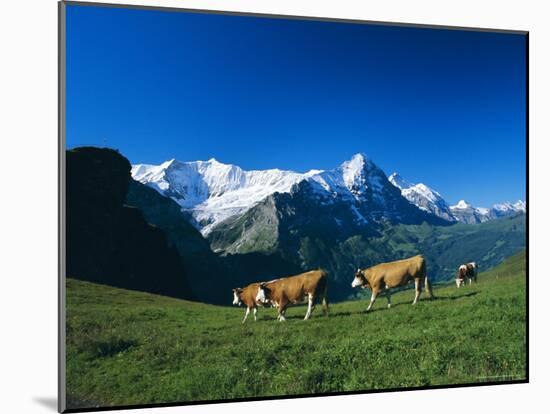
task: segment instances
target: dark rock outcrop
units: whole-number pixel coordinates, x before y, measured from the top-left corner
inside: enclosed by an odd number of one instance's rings
[[[116,151],[110,149],[89,147],[83,147],[66,151],[67,178],[66,231],[67,276],[78,279],[124,288],[188,299],[193,297],[182,260],[176,248],[170,245],[164,232],[159,228],[148,223],[140,210],[125,204],[131,178],[130,173],[130,162]]]

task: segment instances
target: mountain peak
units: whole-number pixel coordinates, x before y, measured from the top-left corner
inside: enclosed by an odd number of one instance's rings
[[[518,200],[517,202],[512,205],[516,210],[526,212],[526,202],[522,200]]]
[[[471,204],[470,204],[465,200],[461,199],[456,205],[452,206],[451,207],[451,208],[464,209],[471,208]]]
[[[393,172],[388,178],[388,180],[392,185],[401,190],[401,195],[407,199],[411,203],[415,205],[420,209],[435,215],[445,220],[452,222],[454,219],[447,203],[438,192],[423,183],[418,183],[416,184],[408,182],[396,172]]]
[[[521,200],[516,201],[518,202],[513,203],[509,202],[505,202],[496,204],[493,205],[492,209],[501,212],[526,212],[526,203]]]
[[[338,169],[342,175],[342,178],[346,187],[354,192],[361,192],[365,190],[369,183],[367,178],[371,171],[374,171],[376,166],[364,153],[358,153],[353,155],[351,159],[342,163]]]
[[[174,158],[171,159],[166,161],[160,164],[160,167],[165,169],[166,168],[167,168],[173,164],[179,162]]]
[[[414,186],[414,184],[406,181],[405,179],[396,172],[393,172],[388,178],[388,179],[393,185],[401,190],[403,190]]]
[[[357,173],[358,172],[362,170],[366,163],[368,159],[365,154],[361,153],[357,153],[350,158],[352,159],[347,160],[342,163],[340,167],[344,170],[349,170]]]
[[[363,163],[367,161],[368,159],[368,158],[365,153],[360,152],[355,154],[351,157],[351,161],[361,162]]]

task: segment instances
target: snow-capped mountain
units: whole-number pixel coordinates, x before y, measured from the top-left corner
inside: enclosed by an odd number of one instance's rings
[[[335,241],[342,241],[359,234],[364,236],[377,234],[391,224],[421,224],[425,222],[435,225],[445,225],[445,221],[416,207],[402,196],[400,190],[391,184],[384,172],[363,154],[358,154],[335,169],[314,173],[292,186],[288,193],[273,193],[241,215],[229,218],[216,225],[208,232],[207,236],[214,251],[232,254],[240,254],[258,251],[269,254],[281,249],[288,248],[292,250],[300,249],[302,259],[310,254],[316,255],[317,248],[309,249],[320,238]]]
[[[526,204],[524,201],[520,200],[513,204],[508,202],[496,204],[489,208],[479,207],[475,207],[464,200],[460,200],[457,204],[450,207],[454,217],[459,221],[470,224],[486,222],[486,221],[503,217],[512,216],[523,213],[526,213]]]
[[[494,204],[491,210],[493,215],[497,217],[507,216],[511,214],[522,213],[526,213],[526,202],[521,200],[516,201],[518,202],[512,204],[508,202],[500,204]]]
[[[487,221],[490,219],[489,213],[490,209],[481,207],[475,207],[471,205],[471,204],[464,200],[461,200],[455,205],[450,206],[450,209],[453,215],[456,220],[464,223],[471,224],[479,223]]]
[[[470,224],[481,223],[492,219],[514,215],[526,212],[526,203],[520,200],[514,204],[507,202],[500,204],[495,204],[491,208],[479,207],[475,207],[466,201],[461,199],[456,205],[449,205],[438,192],[422,183],[416,184],[409,183],[395,172],[387,178],[392,184],[401,190],[401,193],[405,198],[418,207],[448,221],[457,221]]]
[[[221,163],[216,160],[183,162],[172,159],[159,165],[136,164],[132,167],[131,174],[134,179],[153,188],[163,195],[171,198],[190,214],[203,235],[208,235],[214,227],[228,218],[240,216],[274,193],[289,193],[305,189],[309,196],[322,203],[347,203],[359,223],[367,224],[372,219],[384,218],[396,221],[416,221],[420,216],[412,210],[419,210],[444,220],[476,223],[526,210],[524,202],[499,204],[490,209],[476,208],[464,202],[450,207],[438,192],[422,183],[416,184],[409,183],[395,173],[388,178],[382,170],[364,154],[359,153],[333,170],[313,170],[303,173],[275,169],[246,171],[235,165]]]
[[[385,204],[388,200],[389,193],[393,192],[392,188],[388,186],[387,178],[384,172],[371,160],[364,154],[358,153],[353,156],[350,160],[344,162],[338,167],[334,169],[325,171],[317,171],[308,175],[306,178],[318,192],[320,196],[359,201],[359,202],[369,200],[373,203]]]
[[[137,164],[132,167],[132,178],[153,188],[176,201],[181,207],[191,213],[202,233],[206,236],[215,225],[230,217],[240,215],[270,195],[276,193],[289,193],[295,184],[307,180],[317,197],[327,202],[335,199],[356,202],[366,202],[381,209],[396,196],[383,171],[363,154],[356,154],[350,160],[343,163],[335,169],[326,171],[314,170],[304,173],[275,169],[251,171],[246,171],[237,166],[221,163],[214,159],[205,161],[181,162],[174,159],[158,165]],[[367,221],[361,215],[360,220]]]
[[[266,197],[276,192],[289,192],[292,186],[318,171],[313,171],[303,174],[275,169],[252,171],[244,171],[238,166],[221,163],[214,159],[206,161],[181,162],[173,159],[157,166],[143,164],[133,165],[131,173],[134,179],[155,189],[164,195],[170,197],[186,210],[191,212],[203,234],[207,234],[214,225],[232,216],[241,214]]]
[[[401,190],[401,194],[409,201],[421,209],[435,215],[448,221],[456,221],[447,203],[438,192],[422,183],[415,184],[407,182],[398,173],[394,172],[388,178],[392,184]]]

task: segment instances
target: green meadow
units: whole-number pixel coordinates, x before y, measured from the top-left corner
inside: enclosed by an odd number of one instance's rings
[[[304,322],[305,306],[289,308],[287,322],[277,322],[275,308],[259,309],[257,323],[251,318],[241,325],[244,308],[215,306],[120,289],[69,279],[67,283],[67,384],[68,408],[177,402],[365,390],[518,380],[526,379],[526,289],[525,256],[524,251],[508,259],[500,265],[480,275],[478,283],[458,289],[452,284],[434,286],[435,300],[424,299],[412,307],[413,289],[392,294],[392,309],[387,309],[385,296],[379,297],[372,311],[366,314],[367,299],[330,304],[330,317],[323,317],[318,304],[311,320]],[[227,291],[227,303],[231,304],[232,294]]]

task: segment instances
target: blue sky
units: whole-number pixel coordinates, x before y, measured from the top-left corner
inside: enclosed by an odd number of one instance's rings
[[[117,147],[132,163],[158,163],[174,157],[183,161],[213,158],[249,169],[279,168],[300,171],[333,168],[359,151],[365,153],[388,174],[396,170],[410,182],[423,182],[438,190],[452,204],[462,198],[484,207],[499,201],[525,199],[525,40],[523,35],[262,18],[69,5],[67,11],[67,147],[86,145]]]

